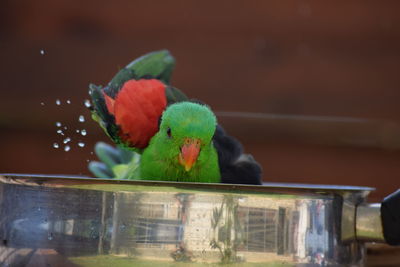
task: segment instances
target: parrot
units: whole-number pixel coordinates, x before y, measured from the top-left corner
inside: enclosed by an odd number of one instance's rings
[[[218,122],[215,115],[209,106],[199,100],[189,98],[180,90],[170,85],[170,80],[175,64],[175,59],[168,50],[162,50],[149,53],[133,61],[119,71],[105,87],[89,84],[92,117],[101,127],[116,145],[116,148],[101,141],[95,145],[95,151],[101,162],[90,162],[89,169],[95,176],[102,178],[114,177],[119,179],[214,183],[247,184],[261,184],[262,168],[250,154],[244,154],[242,145],[238,140],[228,135]]]

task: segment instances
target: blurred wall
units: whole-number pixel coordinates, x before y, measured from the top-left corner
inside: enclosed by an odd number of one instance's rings
[[[219,120],[231,134],[236,136],[264,167],[264,181],[359,185],[378,187],[372,199],[378,199],[400,187],[400,109],[398,103],[400,96],[400,22],[398,1],[337,1],[333,2],[309,1],[82,1],[59,0],[12,1],[0,1],[0,145],[1,151],[0,172],[76,174],[89,175],[86,162],[95,158],[91,153],[94,143],[108,138],[91,119],[82,102],[88,98],[87,90],[89,82],[105,85],[116,71],[133,59],[149,51],[166,48],[174,54],[178,62],[172,83],[190,96],[205,101],[216,111],[253,112],[262,115],[219,113]],[[64,137],[70,137],[70,151],[64,152]],[[57,134],[56,122],[62,122],[64,136]],[[86,128],[88,134],[83,136],[75,132]],[[78,122],[79,115],[85,115],[85,122]],[[77,145],[80,140],[86,144],[83,148]],[[52,147],[55,142],[61,146],[57,149]],[[55,105],[58,98],[62,105]]]

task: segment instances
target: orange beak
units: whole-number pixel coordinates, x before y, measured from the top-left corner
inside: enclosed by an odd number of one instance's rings
[[[179,155],[179,163],[184,166],[185,170],[185,171],[189,171],[192,167],[196,161],[200,151],[200,141],[199,139],[191,138],[186,138],[184,142],[184,144],[181,148],[181,151]]]

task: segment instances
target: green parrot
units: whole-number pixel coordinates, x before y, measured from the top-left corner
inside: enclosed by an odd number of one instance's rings
[[[89,169],[98,177],[113,177],[121,179],[161,180],[166,181],[253,184],[261,184],[261,168],[251,155],[243,154],[243,148],[237,140],[226,134],[222,127],[218,125],[216,117],[209,107],[199,101],[191,100],[179,90],[169,85],[170,77],[176,61],[168,51],[162,50],[145,55],[129,64],[116,75],[106,87],[90,85],[90,93],[92,100],[92,116],[100,125],[119,148],[114,148],[104,143],[98,143],[95,148],[96,153],[102,162],[90,162]]]

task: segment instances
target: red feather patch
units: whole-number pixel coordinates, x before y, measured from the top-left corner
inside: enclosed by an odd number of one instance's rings
[[[148,80],[143,79],[141,80],[130,80],[125,83],[115,99],[115,100],[104,94],[107,108],[109,112],[115,116],[116,123],[121,129],[120,136],[122,140],[126,142],[131,146],[138,148],[145,148],[148,144],[150,140],[158,130],[158,123],[159,119],[166,107],[167,103],[165,92],[166,86],[158,80],[154,79]]]

